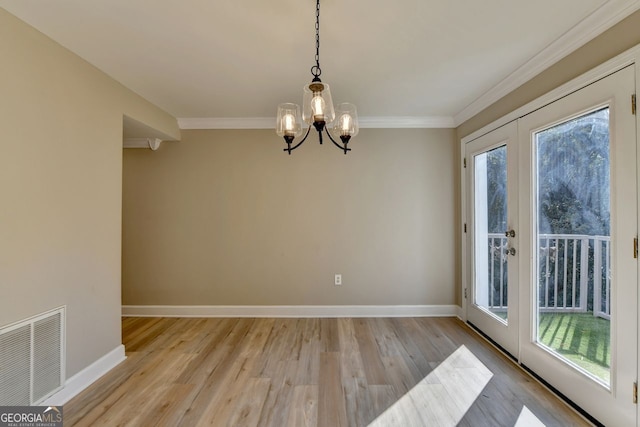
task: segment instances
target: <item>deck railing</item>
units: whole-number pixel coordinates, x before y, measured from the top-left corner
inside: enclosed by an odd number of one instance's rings
[[[611,276],[610,271],[610,237],[604,236],[541,234],[538,241],[538,280],[539,310],[545,312],[592,312],[596,316],[610,319]],[[506,309],[507,301],[506,283],[507,261],[507,239],[503,234],[492,233],[488,235],[489,252],[489,279],[488,294],[489,308],[498,310]]]

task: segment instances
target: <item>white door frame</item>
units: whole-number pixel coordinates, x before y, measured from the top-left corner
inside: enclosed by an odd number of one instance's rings
[[[507,123],[518,119],[563,97],[630,65],[635,65],[635,79],[636,93],[640,83],[640,44],[611,59],[589,71],[530,102],[474,132],[462,138],[460,142],[460,219],[460,240],[461,280],[459,289],[461,304],[461,320],[468,321],[466,316],[468,300],[466,293],[467,289],[471,289],[470,282],[470,260],[467,254],[468,241],[467,225],[468,221],[466,204],[468,198],[466,186],[466,172],[464,165],[466,152],[465,147],[467,143],[496,129]],[[636,114],[636,147],[640,148],[640,110]],[[640,171],[640,149],[637,149],[636,167]],[[640,200],[640,172],[637,176],[638,186],[638,200]],[[636,406],[637,420],[640,420],[640,405]],[[635,304],[640,308],[640,291]],[[637,371],[640,373],[640,356],[638,356]],[[640,332],[640,316],[638,316],[637,328]],[[638,277],[640,277],[640,263],[638,263]],[[638,219],[638,228],[640,231],[640,213]]]

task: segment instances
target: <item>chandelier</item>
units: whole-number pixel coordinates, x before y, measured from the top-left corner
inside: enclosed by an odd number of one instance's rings
[[[302,119],[300,115],[300,108],[297,104],[285,103],[279,105],[277,114],[276,133],[284,139],[287,146],[283,151],[287,151],[289,155],[306,140],[313,126],[318,133],[319,143],[323,144],[323,131],[335,146],[344,151],[345,156],[352,149],[347,147],[351,138],[357,135],[359,129],[356,109],[355,105],[348,103],[339,104],[334,111],[329,85],[322,82],[320,78],[321,72],[319,56],[320,45],[319,30],[320,0],[316,1],[316,43],[315,64],[311,68],[312,80],[310,84],[303,86],[303,98]],[[293,145],[296,137],[300,137],[304,131],[302,124],[303,120],[307,127],[305,135],[301,140]],[[339,136],[340,143],[333,137],[329,129]]]

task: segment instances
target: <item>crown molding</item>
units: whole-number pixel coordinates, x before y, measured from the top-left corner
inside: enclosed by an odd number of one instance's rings
[[[456,127],[468,120],[557,62],[607,30],[640,8],[640,0],[610,0],[596,10],[521,66],[495,86],[486,92],[454,116],[454,123]]]
[[[239,117],[227,118],[177,118],[180,130],[209,129],[275,129],[275,117],[263,117],[243,118]],[[455,128],[454,118],[445,116],[426,116],[422,117],[414,116],[398,117],[359,117],[360,128]]]
[[[149,148],[155,152],[160,146],[162,140],[158,138],[123,138],[123,148]]]
[[[526,104],[479,129],[461,139],[461,143],[465,144],[526,115],[566,96],[614,73],[628,66],[640,62],[640,45],[637,45],[620,54],[606,62],[577,77],[566,83]]]
[[[230,117],[226,118],[208,117],[203,117],[201,118],[177,118],[178,125],[181,130],[191,130],[198,129],[202,130],[209,129],[271,129],[275,128],[275,117],[249,117],[245,118],[241,117]]]
[[[454,118],[446,116],[426,116],[422,117],[418,116],[399,116],[397,117],[360,117],[359,122],[360,128],[455,128]]]

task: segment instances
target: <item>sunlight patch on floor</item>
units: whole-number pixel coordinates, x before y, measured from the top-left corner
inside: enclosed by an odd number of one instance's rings
[[[477,359],[465,346],[461,346],[427,376],[371,423],[368,427],[403,426],[456,426],[493,376],[492,372]]]
[[[452,354],[406,394],[372,422],[368,427],[407,426],[456,426],[476,400],[493,376],[492,372],[469,350],[463,345]],[[524,405],[514,427],[546,427],[543,423]]]
[[[545,424],[540,421],[526,406],[524,406],[518,418],[514,427],[545,427]]]

